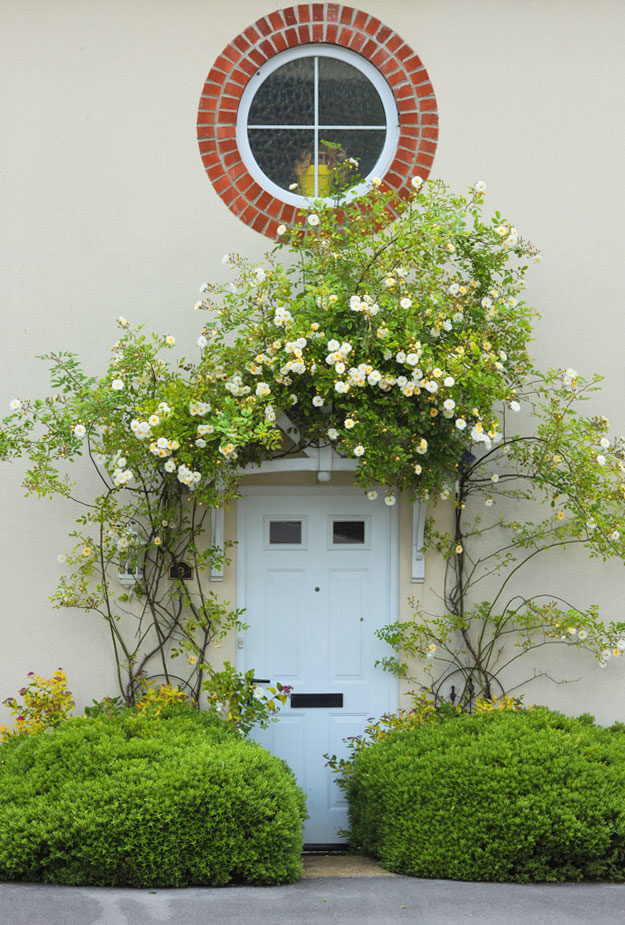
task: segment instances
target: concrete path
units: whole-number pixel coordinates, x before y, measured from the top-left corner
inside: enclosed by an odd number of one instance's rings
[[[394,925],[399,922],[414,925],[454,925],[465,922],[486,925],[621,925],[625,920],[625,885],[605,884],[524,885],[422,880],[389,874],[367,859],[332,857],[306,859],[306,875],[296,884],[278,887],[236,887],[216,889],[144,890],[64,887],[0,882],[0,925],[152,925],[159,922],[174,925],[326,925]]]

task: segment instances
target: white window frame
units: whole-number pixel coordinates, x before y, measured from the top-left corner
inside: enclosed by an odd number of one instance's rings
[[[278,53],[263,65],[249,81],[242,94],[237,114],[236,139],[241,158],[247,169],[261,187],[277,199],[300,208],[309,206],[314,197],[306,197],[280,187],[264,174],[253,156],[248,139],[248,120],[251,104],[262,83],[277,69],[290,61],[306,57],[329,57],[343,61],[360,71],[377,90],[385,112],[386,126],[337,126],[336,129],[385,129],[386,136],[382,151],[374,166],[361,183],[351,189],[342,197],[342,201],[347,202],[364,194],[370,189],[370,177],[383,177],[393,161],[397,150],[400,133],[399,117],[393,91],[379,70],[362,56],[348,49],[339,46],[320,43],[294,47]],[[315,136],[315,176],[317,177],[318,128],[317,107],[315,107],[315,125],[313,129]],[[312,126],[289,125],[284,127],[289,129],[308,128]],[[331,197],[317,197],[330,204],[334,201]],[[256,126],[264,129],[275,130],[277,126]],[[326,126],[324,130],[331,130]]]

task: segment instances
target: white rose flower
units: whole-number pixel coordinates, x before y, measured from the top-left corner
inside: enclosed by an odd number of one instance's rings
[[[12,411],[16,411],[20,409],[22,407],[22,403],[19,399],[15,399],[10,402],[10,408]]]
[[[257,268],[255,271],[255,275],[257,282],[261,283],[265,281],[266,277],[266,273],[264,269],[262,268]]]
[[[387,506],[393,506],[396,502],[396,498],[394,494],[390,494],[385,496],[384,501]]]
[[[412,185],[414,189],[418,190],[423,184],[423,180],[419,175],[415,175],[411,180],[411,185]]]
[[[84,437],[86,433],[86,429],[84,425],[80,424],[74,426],[73,431],[76,437],[80,438]]]
[[[454,400],[449,398],[444,401],[443,405],[444,409],[451,412],[455,407],[455,402]]]
[[[114,379],[111,384],[111,388],[116,391],[119,391],[124,389],[124,382],[120,379]]]
[[[451,388],[455,383],[455,379],[451,376],[447,376],[443,381],[444,386],[448,388]]]
[[[606,457],[600,454],[596,457],[597,464],[603,467],[606,463]]]
[[[486,190],[486,184],[482,181],[480,180],[475,183],[474,188],[478,193],[484,193]]]
[[[339,433],[335,428],[332,428],[328,429],[327,434],[330,440],[334,440],[338,439],[339,435]]]
[[[347,418],[344,422],[344,425],[346,429],[351,429],[355,426],[355,422],[352,418]]]
[[[359,457],[363,455],[365,451],[364,447],[362,445],[358,445],[354,448],[354,452],[353,450],[355,456]]]
[[[166,463],[164,465],[165,470],[168,472],[172,472],[176,470],[176,466],[175,462],[171,459],[168,459]]]
[[[204,335],[200,335],[197,339],[197,345],[200,349],[204,349],[208,344],[208,340],[207,339]]]
[[[318,225],[319,225],[320,220],[318,215],[314,213],[310,213],[312,214],[308,215],[307,221],[309,225],[314,227]]]
[[[175,345],[175,337],[172,335],[166,335],[165,340],[167,344],[171,346]]]
[[[407,297],[403,297],[400,301],[400,307],[403,309],[409,309],[412,305],[412,301],[411,299]]]
[[[511,411],[515,412],[519,412],[521,410],[521,406],[519,402],[515,400],[514,400],[510,402],[509,406]]]
[[[276,233],[278,236],[282,236],[286,233],[287,229],[286,225],[282,224],[281,224],[276,228]]]
[[[376,490],[372,489],[367,492],[367,496],[369,500],[373,501],[377,499],[378,494]]]
[[[318,395],[315,395],[312,400],[312,402],[313,406],[318,407],[322,407],[324,403],[324,401],[322,397]]]
[[[117,322],[120,327],[126,327],[130,324],[129,323],[125,317],[121,316],[120,316],[117,321]]]
[[[460,418],[456,419],[455,424],[456,428],[462,431],[466,428],[467,425],[465,420],[463,418]]]

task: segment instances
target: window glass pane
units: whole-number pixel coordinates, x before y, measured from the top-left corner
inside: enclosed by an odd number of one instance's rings
[[[314,136],[312,131],[300,130],[258,129],[249,129],[248,138],[252,153],[258,165],[266,176],[281,188],[287,190],[291,185],[309,181],[314,174]],[[305,196],[313,193],[304,193]]]
[[[386,119],[384,109],[378,92],[366,76],[359,70],[343,61],[328,57],[319,57],[319,125],[386,125]]]
[[[324,159],[323,150],[337,152],[339,148],[330,148],[329,143],[340,147],[340,158],[354,158],[358,163],[357,167],[347,172],[345,176],[351,176],[351,181],[346,185],[351,185],[359,179],[364,179],[373,169],[381,154],[386,138],[386,132],[382,130],[365,130],[361,131],[345,129],[338,131],[331,131],[320,129],[319,134],[320,164]],[[337,156],[335,152],[333,156],[336,161]]]
[[[287,124],[312,125],[314,121],[314,61],[312,57],[305,57],[287,63],[270,74],[257,91],[250,107],[248,120],[249,124],[269,125],[274,124]]]
[[[290,544],[301,545],[302,539],[302,521],[270,521],[269,528],[269,540],[270,544]]]
[[[333,521],[332,528],[332,540],[333,544],[364,544],[365,540],[365,521]]]

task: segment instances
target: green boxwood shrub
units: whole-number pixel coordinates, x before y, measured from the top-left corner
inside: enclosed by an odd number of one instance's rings
[[[302,823],[305,815],[304,798],[286,764],[257,745],[228,730],[223,724],[188,707],[173,707],[159,717],[135,715],[70,719],[58,728],[30,737],[19,737],[0,747],[0,879],[69,884],[146,887],[217,886],[233,882],[272,884],[295,881],[301,873]]]
[[[540,707],[532,710],[464,716],[393,735],[360,752],[348,788],[352,847],[380,858],[382,865],[392,871],[425,878],[495,881],[625,880],[625,732],[622,724],[609,729],[596,726],[589,715],[573,719]]]

